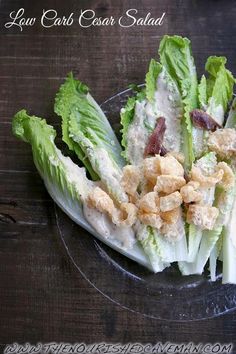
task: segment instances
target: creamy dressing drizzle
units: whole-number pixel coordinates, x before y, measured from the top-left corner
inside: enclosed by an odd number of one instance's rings
[[[146,112],[145,107],[147,103],[146,99],[141,102],[137,101],[135,107],[135,111],[133,120],[128,129],[127,139],[128,143],[127,148],[127,156],[130,163],[134,165],[137,165],[141,163],[143,159],[144,151],[148,141],[149,133],[145,126],[145,122],[149,117]],[[151,121],[149,118],[149,125],[153,128],[155,124],[155,120]]]
[[[217,121],[218,124],[223,125],[224,119],[224,110],[223,106],[219,104],[218,106],[216,103],[214,97],[211,97],[209,100],[208,107],[206,112],[212,116],[215,121]]]
[[[132,248],[135,242],[134,230],[130,227],[126,227],[116,226],[105,214],[100,212],[96,209],[90,208],[84,202],[83,209],[84,215],[85,217],[98,233],[106,238],[114,239],[121,243],[122,246],[126,249]]]
[[[193,126],[192,129],[192,134],[194,153],[196,158],[199,158],[207,148],[207,145],[205,139],[205,134],[204,130],[198,128]]]
[[[106,214],[100,212],[96,209],[87,207],[86,198],[89,192],[99,183],[93,182],[87,179],[85,169],[78,166],[68,157],[64,156],[59,149],[55,148],[55,155],[49,157],[50,162],[57,167],[61,164],[63,164],[66,174],[68,182],[72,184],[77,191],[79,196],[83,203],[83,212],[85,218],[89,223],[101,236],[106,238],[110,238],[117,241],[125,249],[132,248],[135,242],[134,230],[130,227],[119,227],[112,223]],[[111,177],[114,178],[114,182],[118,183],[116,179],[117,177],[120,181],[121,175],[121,171],[120,173],[110,165],[107,163],[110,159],[107,162],[107,153],[104,149],[100,149],[97,155],[103,167],[103,173],[107,174],[107,173],[111,174]],[[109,166],[111,169],[110,171]]]
[[[147,113],[153,116],[153,119],[163,116],[165,118],[166,126],[166,132],[165,132],[163,144],[167,150],[179,152],[181,147],[181,118],[183,113],[181,97],[178,89],[175,84],[171,79],[167,77],[167,72],[163,69],[157,80],[157,89],[154,94],[154,102],[152,105],[149,101],[146,108]]]
[[[97,148],[94,153],[94,156],[96,156],[96,160],[95,162],[96,166],[93,166],[97,168],[95,169],[101,177],[101,179],[104,184],[111,194],[115,195],[118,202],[127,202],[128,198],[126,194],[121,186],[122,171],[119,167],[118,165],[115,165],[109,156],[108,152],[103,148]]]
[[[167,150],[180,152],[181,144],[181,119],[183,112],[180,94],[175,84],[167,75],[164,68],[157,79],[157,88],[154,94],[154,99],[152,103],[145,100],[141,102],[136,102],[134,118],[128,129],[127,139],[128,143],[127,150],[127,155],[130,163],[137,165],[142,163],[144,151],[151,133],[155,126],[157,118],[163,116],[165,119],[167,129],[164,138],[163,144]]]

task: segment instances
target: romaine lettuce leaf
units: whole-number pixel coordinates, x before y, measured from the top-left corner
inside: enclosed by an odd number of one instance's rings
[[[225,128],[236,128],[236,96],[233,100],[227,119],[225,126]]]
[[[175,81],[179,88],[182,99],[184,112],[182,122],[183,144],[183,148],[185,155],[185,166],[187,170],[190,170],[194,159],[194,151],[192,129],[192,124],[189,113],[198,106],[198,94],[197,90],[198,86],[196,69],[191,52],[190,41],[186,38],[178,36],[171,36],[165,35],[161,41],[159,49],[160,60],[162,65],[165,67],[170,75]]]
[[[154,95],[157,88],[157,80],[159,75],[162,70],[162,65],[155,60],[153,59],[152,58],[149,65],[149,69],[146,75],[146,80],[145,78],[146,86],[146,93],[147,101],[148,99],[151,103],[154,99]]]
[[[208,77],[207,78],[203,75],[199,84],[198,89],[198,93],[200,108],[205,111],[216,120],[218,124],[223,125],[224,119],[228,104],[232,98],[233,91],[234,79],[231,73],[227,70],[225,66],[226,62],[226,58],[222,57],[210,56],[207,60],[205,68],[208,73]],[[198,133],[195,145],[196,147],[196,157],[200,157],[203,153],[207,151],[207,142],[208,132],[203,130],[197,129]]]
[[[235,80],[233,76],[230,71],[226,69],[225,65],[228,60],[224,57],[211,56],[207,60],[205,68],[209,75],[207,79],[207,89],[206,87],[207,95],[207,112],[221,125],[223,125],[224,119],[224,115],[227,109],[229,103],[232,98],[233,92],[233,88]]]
[[[199,90],[199,100],[201,109],[205,110],[209,114],[222,126],[224,121],[224,116],[227,109],[229,103],[232,98],[233,92],[233,88],[235,80],[233,76],[230,71],[226,69],[225,65],[227,61],[225,57],[210,56],[207,60],[205,68],[208,73],[208,77],[203,76],[199,85],[198,92]]]
[[[161,235],[158,230],[154,229],[153,230],[155,238],[155,241],[158,246],[159,250],[159,254],[163,262],[167,263],[188,261],[188,253],[187,240],[184,227],[184,223],[183,219],[180,219],[179,222],[181,225],[180,229],[182,233],[181,238],[180,240],[171,241],[167,239],[166,235]]]
[[[146,92],[152,92],[152,96],[148,98],[148,101],[145,107],[145,111],[147,116],[147,120],[151,123],[151,131],[153,130],[153,126],[155,127],[156,118],[163,117],[165,120],[166,130],[164,136],[163,145],[167,151],[173,151],[180,152],[182,149],[182,139],[181,122],[183,114],[183,107],[181,95],[177,85],[167,71],[165,67],[156,62],[153,58],[149,67],[149,71],[147,75],[148,79],[146,79]],[[157,69],[155,71],[154,68],[156,64]],[[151,80],[151,75],[153,76],[153,80]]]
[[[201,248],[201,259],[207,261],[208,258],[206,258],[209,252],[210,242],[204,249],[205,242],[204,244],[203,239],[208,236],[209,231],[203,231],[195,225],[190,224],[188,230],[188,262],[179,262],[179,267],[183,275],[191,274],[197,272],[199,265],[197,262],[199,256],[199,252]],[[201,169],[202,173],[205,174],[210,175],[214,173],[214,170],[217,164],[217,161],[215,153],[211,152],[205,155],[201,158],[195,161],[195,166]],[[204,204],[213,205],[214,201],[215,193],[215,187],[210,188],[201,190],[203,196],[203,200]],[[215,240],[213,236],[212,241],[212,249],[214,246],[213,241]],[[204,250],[205,248],[205,256],[204,254]]]
[[[209,230],[205,230],[204,229],[199,248],[195,261],[191,263],[184,263],[179,262],[179,267],[183,275],[200,274],[202,274],[203,271],[207,261],[210,256],[211,252],[212,251],[220,236],[222,231],[223,226],[220,226],[211,231]]]
[[[130,127],[132,125],[135,118],[135,114],[138,110],[139,105],[140,107],[145,106],[146,102],[145,93],[145,89],[142,89],[133,96],[128,98],[126,105],[121,109],[120,113],[122,129],[121,130],[122,138],[121,143],[125,150],[121,153],[128,163],[132,163],[136,164],[136,157],[134,156],[130,156],[129,149],[132,144],[128,136]],[[139,124],[140,125],[136,127],[140,130],[143,129],[143,134],[144,136],[146,132],[146,128],[145,125],[141,124],[142,122],[142,118],[145,119],[145,117],[141,117]]]
[[[161,235],[159,231],[152,227],[140,224],[140,225],[137,231],[137,237],[141,244],[146,254],[149,258],[151,263],[156,270],[156,272],[162,271],[165,267],[171,265],[169,264],[173,262],[184,261],[188,261],[188,253],[187,242],[185,233],[183,219],[178,222],[180,223],[179,228],[182,233],[181,239],[173,242],[167,239],[166,236]]]
[[[200,81],[200,82],[198,86],[198,96],[200,107],[205,110],[207,106],[207,81],[205,76],[203,74]]]
[[[122,144],[125,148],[124,156],[128,162],[137,165],[141,163],[144,157],[144,153],[148,140],[156,125],[156,122],[159,117],[165,117],[166,129],[164,136],[163,145],[168,151],[180,151],[182,138],[181,133],[181,119],[183,114],[183,110],[180,92],[175,82],[168,73],[159,63],[152,59],[149,66],[149,70],[146,76],[146,88],[144,95],[139,94],[134,98],[129,99],[126,106],[121,111],[121,122],[123,126],[122,133]],[[147,97],[145,99],[145,92]]]
[[[222,227],[222,231],[217,241],[211,252],[209,259],[209,269],[210,273],[211,281],[216,281],[216,277],[217,261],[222,251],[223,243],[223,229]]]
[[[132,259],[155,272],[149,261],[140,247],[135,243],[131,249],[125,249],[119,240],[114,237],[114,224],[103,214],[94,209],[94,219],[96,223],[89,224],[84,215],[84,211],[87,207],[85,201],[87,194],[95,185],[95,183],[87,179],[85,169],[77,166],[69,157],[65,157],[57,147],[54,142],[56,133],[52,126],[46,124],[46,120],[33,116],[29,116],[25,110],[21,110],[14,117],[12,126],[13,134],[22,140],[31,144],[34,162],[42,178],[49,193],[53,199],[69,217],[100,240],[119,252]],[[130,238],[133,245],[134,232],[131,227],[122,227],[117,229],[117,233],[122,233],[124,238]],[[98,229],[103,232],[97,232]]]
[[[127,201],[127,197],[120,185],[121,174],[121,170],[125,163],[121,155],[121,147],[107,119],[101,109],[89,93],[87,87],[78,80],[74,79],[71,73],[60,88],[55,101],[55,112],[62,117],[63,139],[70,148],[76,146],[80,149],[89,161],[93,169],[111,194],[120,201]],[[79,159],[82,156],[78,155]]]
[[[222,244],[223,242],[222,251],[223,270],[222,279],[222,284],[231,283],[236,284],[236,244],[235,240],[236,222],[236,185],[234,188],[228,191],[222,192],[220,196],[222,201],[222,213],[225,221],[222,236]],[[236,128],[236,98],[234,98],[229,113],[225,126],[227,128]],[[229,163],[235,172],[235,159],[229,161]],[[227,207],[225,212],[225,204]],[[226,199],[226,203],[223,203]],[[230,215],[228,215],[230,211]],[[236,172],[235,175],[236,178]]]
[[[153,268],[155,272],[160,272],[170,265],[169,263],[163,261],[161,257],[161,253],[160,246],[156,239],[155,231],[152,227],[140,224],[137,231],[137,237],[144,250],[145,253],[148,257]]]
[[[223,284],[230,283],[236,284],[236,244],[235,240],[236,220],[236,198],[234,204],[229,221],[225,226],[223,232],[223,267],[222,282]]]

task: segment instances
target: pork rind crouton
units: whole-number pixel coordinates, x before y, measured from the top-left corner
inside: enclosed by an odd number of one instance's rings
[[[182,165],[181,164],[174,156],[170,155],[166,155],[165,157],[161,157],[160,160],[160,166],[161,174],[164,175],[168,175],[179,176],[183,177],[184,175],[184,170]]]
[[[138,202],[139,198],[139,194],[137,191],[135,194],[131,195],[129,195],[129,202],[133,204],[136,204]]]
[[[235,177],[234,173],[231,168],[228,164],[224,162],[220,162],[219,164],[218,162],[216,169],[219,170],[223,170],[223,175],[222,179],[219,184],[221,186],[226,190],[228,190],[234,186],[235,182]]]
[[[168,224],[172,224],[177,222],[181,214],[181,207],[178,207],[169,211],[164,212],[160,212],[160,215],[163,221]]]
[[[175,192],[163,197],[160,197],[160,209],[162,212],[166,212],[174,209],[181,205],[183,200],[181,194],[177,191]]]
[[[139,200],[138,205],[139,209],[146,213],[157,213],[159,210],[159,198],[156,192],[150,192],[146,194]]]
[[[144,176],[147,180],[148,181],[152,183],[153,186],[154,184],[155,186],[157,177],[160,173],[160,156],[157,155],[157,156],[144,159],[143,164],[143,172]]]
[[[182,153],[174,151],[172,151],[168,152],[165,156],[165,157],[172,156],[180,163],[183,164],[185,160],[185,156]]]
[[[175,223],[163,223],[162,227],[161,227],[160,231],[163,236],[170,241],[174,242],[178,241],[182,238],[185,233],[184,226],[184,224],[181,219],[181,212],[180,215],[178,219]]]
[[[151,226],[155,228],[160,229],[163,223],[163,222],[160,216],[156,213],[147,213],[140,211],[139,210],[138,217],[139,219],[143,224]]]
[[[211,151],[215,151],[220,157],[224,158],[228,158],[236,154],[236,130],[234,129],[229,128],[225,128],[223,129],[219,129],[212,133],[210,133],[208,140],[208,146]]]
[[[189,206],[187,213],[187,221],[188,223],[192,223],[197,226],[203,230],[212,230],[214,227],[217,218],[219,214],[219,210],[215,207],[214,207],[207,205],[194,204]]]
[[[119,216],[118,219],[115,213],[113,216],[113,222],[117,224],[127,226],[131,226],[135,223],[137,219],[137,215],[138,209],[134,204],[130,203],[121,203],[120,208]]]
[[[141,198],[148,193],[153,191],[154,185],[150,182],[146,180],[145,181],[144,180],[142,184],[141,182],[141,191],[140,196]]]
[[[101,212],[105,212],[110,216],[114,215],[116,212],[116,208],[113,201],[109,195],[99,187],[95,187],[95,188],[91,190],[87,197],[87,203],[89,207],[95,208]]]
[[[180,189],[180,193],[183,199],[184,203],[190,203],[194,202],[198,203],[201,202],[202,198],[202,194],[201,192],[197,190],[200,186],[200,183],[196,181],[190,181],[184,186]]]
[[[159,192],[163,192],[167,194],[170,194],[176,191],[180,190],[180,188],[186,184],[186,182],[184,178],[179,176],[165,175],[160,175],[159,177],[158,175],[156,182],[156,186],[154,187],[154,191]]]
[[[141,173],[139,169],[136,166],[128,165],[123,168],[123,173],[121,181],[121,185],[124,189],[127,194],[131,195],[135,195],[141,179]]]
[[[224,173],[224,171],[220,169],[219,168],[216,172],[209,176],[206,176],[204,175],[199,167],[193,166],[191,172],[191,180],[199,182],[201,188],[208,188],[213,187],[218,183],[220,182],[223,177]]]

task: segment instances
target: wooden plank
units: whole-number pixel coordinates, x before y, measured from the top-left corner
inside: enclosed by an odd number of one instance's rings
[[[100,102],[127,87],[129,83],[143,83],[150,57],[155,57],[160,38],[164,34],[181,34],[191,38],[197,66],[201,74],[207,57],[214,54],[227,56],[230,69],[236,73],[236,44],[234,36],[236,29],[236,10],[235,1],[193,0],[186,1],[176,0],[134,0],[120,1],[100,0],[76,1],[48,0],[37,1],[32,4],[25,0],[0,1],[0,68],[0,263],[0,343],[50,341],[81,341],[89,343],[104,341],[125,343],[130,341],[147,343],[160,341],[185,342],[235,342],[236,320],[236,313],[229,313],[219,318],[196,322],[180,323],[156,320],[129,311],[111,302],[91,286],[71,264],[59,240],[53,212],[53,205],[34,166],[29,145],[17,141],[11,134],[11,120],[14,113],[21,108],[26,108],[32,113],[45,117],[59,128],[59,122],[53,111],[54,94],[70,69],[91,87],[93,96]],[[67,28],[61,27],[45,29],[38,24],[21,32],[17,28],[5,29],[4,25],[10,12],[24,6],[28,16],[40,16],[43,8],[56,8],[59,14],[77,13],[82,8],[93,8],[98,15],[118,17],[130,8],[137,8],[141,16],[150,11],[154,15],[166,11],[166,20],[161,28],[138,26],[124,29],[118,26],[83,29],[76,25]]]

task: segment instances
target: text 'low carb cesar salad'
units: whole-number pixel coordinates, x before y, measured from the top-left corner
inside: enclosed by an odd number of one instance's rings
[[[144,87],[137,88],[135,95],[129,98],[125,107],[121,108],[122,140],[122,149],[104,113],[89,93],[88,87],[70,74],[57,93],[55,101],[55,111],[62,119],[62,130],[63,140],[85,166],[80,168],[68,157],[64,156],[54,143],[56,132],[44,119],[28,115],[24,109],[15,115],[13,122],[13,131],[16,136],[32,145],[34,162],[50,194],[56,203],[77,223],[111,247],[155,272],[161,272],[173,262],[178,262],[179,271],[184,275],[201,274],[207,263],[212,281],[216,280],[216,270],[217,260],[223,261],[223,283],[236,283],[236,189],[235,184],[236,162],[236,102],[233,98],[234,76],[225,68],[226,58],[214,56],[208,58],[205,67],[207,74],[202,76],[199,83],[189,40],[178,36],[164,36],[159,46],[159,61],[151,60]]]

